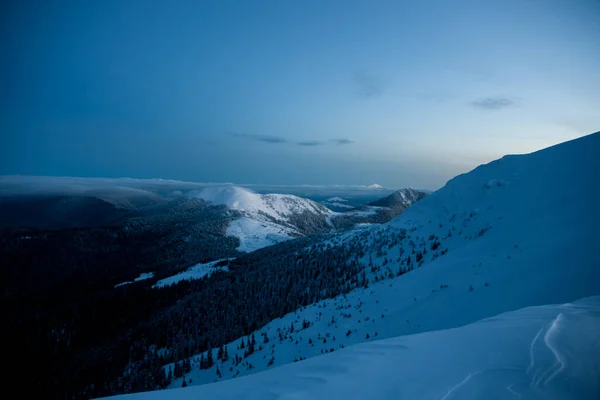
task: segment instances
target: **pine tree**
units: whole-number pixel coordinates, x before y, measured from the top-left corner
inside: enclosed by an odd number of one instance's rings
[[[223,349],[222,361],[224,362],[228,360],[229,358],[227,346],[226,344]]]
[[[207,369],[212,367],[214,363],[212,351],[212,347],[210,346],[209,345],[206,361],[206,367]]]
[[[181,365],[179,362],[177,362],[175,363],[174,372],[174,377],[177,378],[181,377],[183,373]]]
[[[248,341],[249,345],[248,343],[247,355],[250,355],[254,353],[255,349],[255,344],[254,335],[252,335],[249,339]]]

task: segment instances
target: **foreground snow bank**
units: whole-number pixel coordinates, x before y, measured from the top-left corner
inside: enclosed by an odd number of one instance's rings
[[[223,399],[429,399],[445,400],[466,399],[600,399],[600,295],[568,304],[531,307],[489,318],[460,328],[429,332],[360,344],[319,357],[280,367],[258,374],[213,384],[170,390],[118,396],[122,398],[145,400],[196,399],[202,398]]]

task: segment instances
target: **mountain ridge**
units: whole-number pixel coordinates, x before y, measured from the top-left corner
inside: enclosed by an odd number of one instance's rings
[[[384,198],[368,203],[368,205],[373,206],[386,207],[402,212],[411,205],[416,202],[422,199],[426,196],[426,193],[417,190],[412,188],[404,188],[398,190],[395,192]]]
[[[255,332],[257,337],[268,336],[273,348],[240,357],[252,369],[233,364],[232,370],[221,368],[222,378],[215,378],[215,369],[192,369],[193,385],[271,369],[264,357],[270,354],[274,367],[337,350],[374,338],[388,338],[462,326],[509,311],[536,305],[567,303],[582,297],[598,295],[600,256],[591,243],[600,215],[597,207],[600,197],[595,185],[598,170],[596,155],[600,149],[600,135],[596,134],[589,138],[528,155],[507,157],[478,167],[449,181],[445,187],[431,194],[385,225],[345,233],[313,245],[298,254],[299,259],[320,257],[332,248],[346,249],[348,265],[358,265],[364,268],[363,277],[358,279],[359,287],[345,294],[304,307],[270,323]],[[545,196],[549,187],[569,187],[568,191],[557,196]],[[230,354],[239,356],[240,338],[228,344]],[[174,388],[182,384],[179,377],[170,385]],[[299,331],[289,327],[299,324],[307,326]]]
[[[242,187],[230,185],[212,187],[192,192],[188,196],[194,198],[200,198],[212,204],[223,204],[242,213],[243,217],[232,221],[227,230],[227,235],[236,237],[240,239],[239,251],[251,251],[286,240],[323,230],[333,228],[328,218],[334,213],[324,206],[309,199],[287,194],[259,194]]]

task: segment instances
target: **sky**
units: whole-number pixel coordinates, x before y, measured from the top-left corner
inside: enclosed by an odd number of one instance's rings
[[[527,153],[600,130],[600,0],[380,1],[324,0],[154,1],[150,0],[90,1],[9,0],[0,6],[0,174],[100,177],[162,178],[193,181],[268,184],[380,184],[390,188],[411,187],[437,190],[450,178],[507,154]]]

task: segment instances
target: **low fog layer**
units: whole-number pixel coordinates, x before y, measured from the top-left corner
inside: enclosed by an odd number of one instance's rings
[[[150,204],[186,195],[190,192],[213,186],[233,185],[232,183],[196,182],[190,182],[156,179],[108,178],[51,177],[33,176],[0,176],[0,197],[23,196],[50,196],[59,195],[96,197],[113,203],[132,206]],[[302,185],[298,186],[241,184],[235,184],[259,193],[274,193],[291,194],[321,200],[334,196],[339,196],[367,201],[384,197],[394,192],[397,188],[371,188],[367,185]]]

